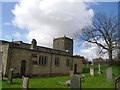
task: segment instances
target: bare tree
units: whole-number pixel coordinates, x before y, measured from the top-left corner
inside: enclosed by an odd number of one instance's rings
[[[82,39],[83,41],[87,41],[87,42],[95,44],[101,48],[102,49],[98,52],[103,52],[103,50],[107,52],[109,56],[109,60],[112,61],[113,53],[114,50],[119,48],[118,43],[119,38],[118,29],[118,18],[113,16],[106,16],[108,15],[101,13],[99,13],[95,15],[93,21],[91,23],[93,24],[90,26],[88,26],[83,29],[82,30],[81,32],[76,34],[76,36],[78,39]]]

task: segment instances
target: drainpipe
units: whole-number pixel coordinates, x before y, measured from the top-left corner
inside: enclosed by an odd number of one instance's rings
[[[50,68],[50,76],[52,76],[52,55],[51,53],[51,57]]]
[[[8,52],[7,60],[7,64],[9,61],[9,63],[8,66],[9,64],[7,71],[7,75],[9,71],[9,70],[11,67],[12,54],[12,47],[10,43],[9,45]],[[9,57],[11,59],[8,60]],[[10,50],[10,51],[9,52],[9,50]]]
[[[72,71],[73,69],[73,58],[72,56],[71,68]]]

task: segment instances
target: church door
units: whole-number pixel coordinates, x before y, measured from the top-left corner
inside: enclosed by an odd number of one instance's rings
[[[24,59],[21,63],[21,77],[22,75],[25,76],[26,65],[26,61]]]
[[[74,64],[74,74],[77,74],[77,64]]]

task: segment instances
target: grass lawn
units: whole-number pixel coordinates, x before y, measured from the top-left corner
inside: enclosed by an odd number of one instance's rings
[[[106,81],[105,75],[106,69],[108,66],[103,66],[102,69],[103,73],[102,75],[98,75],[97,73],[98,69],[97,66],[93,66],[95,67],[95,76],[92,76],[88,73],[84,73],[85,77],[86,76],[85,80],[86,81],[82,82],[82,88],[114,88],[114,82],[115,81],[111,82]],[[71,88],[68,86],[63,86],[58,83],[58,82],[67,81],[65,80],[70,80],[70,77],[68,76],[60,76],[62,77],[57,77],[41,78],[30,78],[29,81],[29,88]],[[21,86],[22,79],[18,78],[14,78],[13,81],[13,83],[11,84],[8,83],[7,80],[3,80],[2,83],[2,88],[20,88]],[[113,68],[114,78],[112,79],[116,80],[114,79],[119,75],[118,72],[118,68],[120,68],[120,65],[119,67],[115,66],[111,67]],[[88,70],[84,68],[84,72],[86,70]],[[80,76],[84,74],[80,74],[79,74]]]

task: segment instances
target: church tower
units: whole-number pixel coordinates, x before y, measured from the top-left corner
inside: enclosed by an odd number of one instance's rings
[[[53,45],[53,49],[56,49],[69,52],[72,56],[73,54],[73,39],[69,38],[65,36],[64,37],[56,38],[54,38]]]

